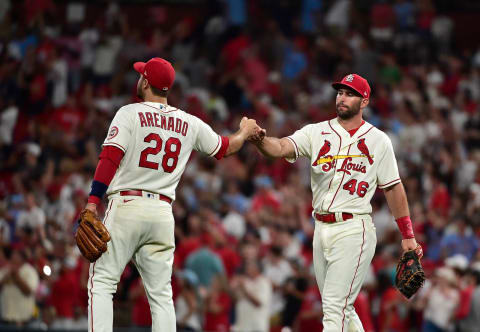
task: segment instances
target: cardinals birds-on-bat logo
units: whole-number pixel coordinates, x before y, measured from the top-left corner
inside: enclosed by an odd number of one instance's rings
[[[317,157],[312,166],[316,166],[317,165],[319,160],[329,152],[331,148],[331,143],[327,140],[325,140],[323,145],[319,152]]]
[[[371,155],[367,146],[364,139],[360,139],[357,144],[357,147],[362,154],[356,155],[337,155],[333,156],[328,154],[331,149],[331,143],[327,140],[325,140],[323,145],[320,150],[317,157],[312,165],[314,167],[322,164],[322,171],[327,172],[334,168],[338,159],[342,159],[343,161],[341,168],[337,171],[344,171],[348,174],[351,174],[350,171],[354,171],[366,174],[366,165],[363,164],[363,162],[357,163],[352,162],[353,158],[366,158],[371,166],[373,163],[373,155]]]
[[[373,163],[373,160],[369,152],[369,150],[366,144],[365,143],[365,138],[363,138],[359,140],[357,144],[357,148],[361,151],[360,152],[366,156],[370,165],[374,164]]]

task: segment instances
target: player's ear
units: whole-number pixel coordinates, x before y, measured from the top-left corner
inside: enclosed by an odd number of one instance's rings
[[[366,107],[369,103],[369,98],[363,98],[361,102],[361,107],[362,109]]]

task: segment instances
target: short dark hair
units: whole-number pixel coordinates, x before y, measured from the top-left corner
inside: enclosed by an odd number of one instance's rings
[[[154,95],[166,98],[168,95],[169,90],[163,90],[156,88],[151,85],[150,85],[152,92]]]

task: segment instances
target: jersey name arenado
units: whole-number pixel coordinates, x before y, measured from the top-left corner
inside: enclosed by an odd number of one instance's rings
[[[193,149],[213,156],[220,150],[222,140],[220,136],[214,132],[210,126],[198,118],[174,107],[158,103],[147,102],[126,105],[118,110],[111,124],[103,146],[114,146],[123,150],[125,154],[113,179],[106,193],[111,194],[123,190],[142,190],[165,195],[175,200],[175,190]]]
[[[370,203],[377,187],[383,189],[400,182],[399,172],[392,145],[388,136],[383,132],[367,122],[362,125],[352,137],[339,123],[336,118],[328,121],[307,125],[287,138],[291,140],[295,148],[296,158],[288,161],[293,162],[300,156],[309,158],[311,166],[311,185],[313,196],[313,207],[315,212],[320,214],[336,212],[344,212],[360,214],[369,214],[372,210]]]

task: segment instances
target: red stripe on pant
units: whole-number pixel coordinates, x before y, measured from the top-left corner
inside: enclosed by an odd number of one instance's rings
[[[364,222],[362,219],[363,232],[362,237],[362,241],[361,250],[357,264],[357,265],[350,287],[350,289],[345,301],[345,304],[342,310],[343,315],[342,322],[342,332],[344,331],[345,310],[346,308],[348,299],[351,293],[353,284],[359,267],[361,257],[363,252],[363,248],[365,240],[365,229]]]
[[[93,284],[94,270],[96,262],[94,262],[92,268],[92,275],[90,279],[91,288],[90,291],[90,304],[91,322],[91,328],[92,332],[94,331],[93,326]],[[105,215],[103,222],[105,222],[107,218],[112,206],[113,200],[111,200],[108,208]]]

